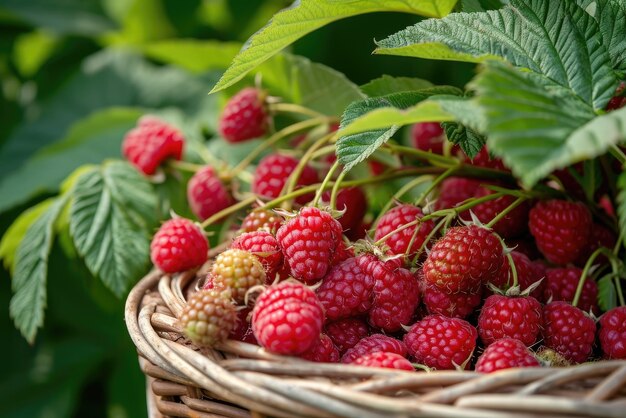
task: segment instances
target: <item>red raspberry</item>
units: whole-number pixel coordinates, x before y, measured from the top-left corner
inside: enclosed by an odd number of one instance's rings
[[[498,274],[503,265],[504,259],[504,249],[498,237],[489,229],[475,225],[450,228],[444,236],[434,244],[423,266],[424,279],[429,283],[449,293],[469,292],[473,293],[489,280]]]
[[[276,235],[284,256],[293,277],[309,284],[314,283],[325,276],[330,268],[332,257],[342,237],[341,224],[328,213],[313,207],[303,207],[296,216],[279,228]]]
[[[230,249],[221,253],[215,258],[210,275],[211,276],[213,285],[217,288],[226,288],[230,289],[233,299],[240,304],[244,303],[246,294],[252,287],[265,284],[266,278],[263,266],[260,262],[252,253],[237,249]]]
[[[463,293],[449,294],[442,290],[430,284],[423,283],[422,290],[422,298],[427,310],[429,314],[438,314],[453,318],[459,318],[463,319],[473,313],[475,308],[481,304],[482,300],[482,288],[475,293]]]
[[[626,359],[626,307],[621,306],[612,309],[608,311],[600,317],[599,321],[600,329],[598,334],[602,351],[607,359]]]
[[[325,325],[325,332],[331,339],[342,355],[347,350],[353,347],[361,340],[368,336],[369,330],[365,321],[357,318],[346,318],[331,322],[330,322]]]
[[[390,248],[390,253],[396,255],[407,254],[409,260],[412,259],[423,245],[428,235],[434,227],[434,222],[430,220],[398,231],[402,226],[421,218],[424,216],[420,208],[409,204],[402,204],[390,210],[381,217],[376,228],[374,240],[378,241],[389,234],[391,234],[383,243]]]
[[[579,281],[582,274],[582,270],[575,267],[569,267],[567,268],[555,268],[547,270],[546,275],[543,297],[545,301],[564,301],[572,304]],[[599,314],[599,308],[597,304],[598,287],[596,282],[588,276],[585,281],[580,299],[577,305],[580,309],[586,312],[592,312],[595,314]]]
[[[388,332],[394,332],[400,330],[402,326],[410,323],[419,303],[419,284],[416,276],[409,271],[398,266],[398,260],[382,261],[372,254],[365,254],[357,258],[359,266],[362,271],[374,279],[373,298],[372,306],[369,313],[369,323],[373,326]]]
[[[327,335],[321,334],[319,340],[314,343],[308,350],[300,355],[302,359],[314,362],[333,363],[339,363],[340,355],[339,351],[332,341]]]
[[[237,312],[237,323],[233,330],[230,333],[229,338],[234,340],[243,342],[255,345],[259,345],[257,341],[252,330],[249,320],[249,315],[252,309],[247,307],[244,309],[239,309]],[[205,286],[209,285],[208,281]]]
[[[390,352],[401,356],[406,357],[407,353],[407,348],[403,342],[382,334],[374,334],[361,340],[356,345],[345,352],[341,359],[341,363],[352,363],[357,358],[367,354],[378,352]]]
[[[587,245],[584,249],[576,262],[577,265],[584,266],[591,255],[598,249],[602,247],[612,250],[616,243],[616,239],[615,235],[611,230],[600,224],[594,223],[591,229],[589,239]],[[601,255],[595,259],[594,263],[600,263],[608,261],[604,255]]]
[[[415,371],[411,363],[405,358],[397,354],[388,352],[376,352],[372,353],[366,354],[355,359],[351,364],[369,367],[374,367],[394,369],[411,371]]]
[[[441,183],[439,194],[434,206],[436,210],[439,210],[447,208],[453,208],[462,202],[470,198],[472,198],[480,186],[482,182],[478,180],[459,177],[450,177]]]
[[[497,294],[488,297],[485,302],[478,318],[478,332],[485,346],[492,344],[493,342],[502,338],[513,338],[521,341],[527,346],[533,345],[537,340],[540,334],[542,323],[542,308],[540,303],[533,297],[509,297]]]
[[[252,191],[260,196],[272,199],[277,198],[283,189],[289,177],[300,161],[295,158],[290,156],[279,154],[271,154],[262,159],[256,169],[252,186]],[[317,183],[319,181],[317,173],[312,167],[306,164],[297,182],[297,186],[305,186]],[[297,198],[296,202],[303,205],[313,199],[314,194],[310,193]]]
[[[282,218],[270,210],[258,208],[252,211],[246,216],[242,222],[241,229],[244,232],[253,232],[259,230],[264,230],[274,235],[282,223]]]
[[[516,269],[518,281],[518,285],[521,291],[527,290],[527,288],[545,277],[545,267],[540,263],[535,263],[529,260],[525,254],[513,250],[511,253]],[[499,289],[506,290],[512,286],[513,282],[510,266],[508,260],[505,260],[503,267],[499,274],[492,279],[490,283]],[[542,290],[546,284],[544,279],[539,286],[530,294],[538,300],[543,300]]]
[[[337,193],[336,209],[340,211],[344,211],[343,215],[338,219],[342,226],[344,232],[346,232],[357,229],[361,224],[367,210],[367,201],[364,192],[358,187],[343,188]],[[323,195],[323,202],[330,202],[331,198],[331,193],[326,191]]]
[[[377,176],[385,172],[388,168],[388,166],[376,160],[371,159],[373,160],[367,160],[368,165],[370,169],[370,170],[374,176]]]
[[[125,158],[144,174],[149,175],[154,174],[158,166],[164,161],[169,158],[180,160],[182,155],[184,143],[184,139],[181,133],[170,125],[152,116],[144,116],[138,122],[137,127],[128,132],[125,137],[122,144],[122,152]]]
[[[606,110],[609,111],[620,109],[626,105],[626,97],[623,97],[624,91],[626,88],[626,82],[621,81],[616,90],[615,96],[611,98],[606,106]]]
[[[503,338],[491,344],[478,359],[475,367],[475,371],[485,373],[490,373],[501,369],[527,367],[541,367],[540,363],[530,350],[521,341],[511,338]]]
[[[245,233],[237,237],[231,245],[231,248],[243,250],[252,253],[259,259],[263,266],[265,271],[267,284],[271,284],[282,265],[282,253],[275,237],[267,231],[260,230],[252,232]]]
[[[212,167],[206,166],[194,174],[188,183],[187,188],[187,197],[192,211],[199,219],[204,220],[230,206],[232,202],[232,198]]]
[[[466,161],[470,162],[472,165],[485,168],[489,168],[499,170],[508,171],[503,162],[500,158],[492,158],[488,149],[486,145],[471,159],[464,155]]]
[[[428,315],[413,325],[404,337],[404,341],[410,354],[414,357],[416,361],[429,367],[441,370],[461,367],[468,363],[476,346],[477,331],[473,326],[464,320],[456,318],[448,318],[441,315]]]
[[[534,238],[530,237],[524,237],[520,238],[509,239],[506,241],[509,248],[515,249],[517,252],[525,254],[530,260],[536,260],[543,257],[537,248],[535,244]]]
[[[586,206],[579,202],[575,203],[562,200],[539,201],[531,210],[529,217],[529,226],[531,233],[535,238],[538,247],[542,254],[550,261],[556,264],[563,265],[575,261],[584,251],[588,241],[592,224],[591,214]]]
[[[248,87],[243,89],[231,98],[226,105],[219,120],[219,129],[222,136],[228,141],[234,143],[243,141],[263,136],[266,133],[269,119],[265,104],[266,92],[252,87]]]
[[[592,350],[595,337],[596,327],[594,321],[581,310],[566,302],[560,301],[550,303],[543,308],[543,317],[544,321],[543,332],[543,342],[545,346],[554,350],[569,361],[576,363],[581,363],[586,361],[590,357]]]
[[[372,295],[375,279],[371,276],[364,273],[360,267],[356,258],[349,258],[349,259],[333,267],[324,278],[322,284],[316,291],[318,297],[325,310],[327,319],[332,320],[360,315],[368,312],[371,307],[372,301]]]
[[[190,220],[181,218],[165,221],[154,236],[151,243],[151,257],[153,264],[166,273],[174,273],[183,271],[200,266],[207,260],[209,245],[208,241],[203,232],[199,227]]]
[[[344,240],[340,240],[334,253],[332,257],[331,265],[333,266],[337,265],[346,260],[355,256],[354,249],[346,244]]]
[[[494,225],[492,228],[497,234],[506,239],[517,237],[526,233],[528,229],[528,215],[530,208],[529,202],[524,202],[510,212]],[[517,199],[509,194],[474,206],[471,210],[481,223],[487,224],[499,214],[512,204]],[[484,187],[479,187],[473,197],[479,198],[496,193]],[[468,212],[464,212],[460,216],[466,220],[472,219]]]
[[[265,290],[257,299],[252,316],[252,326],[255,336],[262,347],[274,353],[286,355],[298,355],[304,353],[318,341],[324,319],[323,308],[317,299],[314,292],[300,283],[292,282],[282,282]]]
[[[185,334],[189,338],[196,344],[206,346],[213,346],[227,339],[231,331],[234,329],[237,322],[237,314],[235,306],[229,296],[229,292],[224,292],[220,290],[200,290],[190,296],[180,316],[179,323]]]
[[[411,141],[413,146],[417,149],[425,151],[429,151],[436,154],[443,154],[443,149],[446,138],[443,129],[439,123],[435,122],[425,122],[414,124],[411,129]]]

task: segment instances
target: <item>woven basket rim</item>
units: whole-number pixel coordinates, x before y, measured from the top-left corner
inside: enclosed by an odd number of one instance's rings
[[[132,288],[126,301],[125,320],[130,336],[138,351],[143,372],[152,380],[152,390],[157,397],[157,407],[163,412],[175,416],[250,416],[248,411],[279,417],[360,417],[405,416],[501,418],[505,417],[568,416],[623,417],[626,406],[626,361],[617,360],[601,361],[563,368],[538,368],[510,369],[487,374],[470,371],[448,371],[414,372],[339,364],[314,363],[299,359],[274,355],[255,345],[229,340],[214,349],[197,349],[182,336],[176,318],[185,305],[184,289],[196,278],[196,270],[172,276],[153,270]],[[177,396],[163,396],[172,393]]]

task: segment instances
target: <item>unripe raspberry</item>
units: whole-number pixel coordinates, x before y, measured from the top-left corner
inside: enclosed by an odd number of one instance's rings
[[[253,210],[246,216],[242,222],[241,229],[244,232],[253,232],[259,230],[264,230],[274,235],[282,223],[282,218],[272,211],[267,209],[260,209],[258,208]]]
[[[243,250],[251,253],[259,259],[263,266],[265,271],[267,285],[273,283],[277,272],[282,266],[282,253],[275,237],[267,231],[260,230],[243,234],[237,237],[231,245],[231,248]]]
[[[252,254],[246,251],[235,249],[230,249],[223,252],[217,256],[212,267],[211,274],[215,288],[219,288],[230,289],[233,299],[240,304],[244,303],[246,293],[250,289],[255,286],[264,284],[266,279],[263,266],[259,260]]]
[[[237,322],[237,312],[235,306],[229,297],[229,293],[218,290],[200,290],[190,296],[188,301],[183,310],[179,319],[179,323],[185,334],[189,338],[195,343],[199,345],[211,347],[227,339],[231,331],[234,329]]]

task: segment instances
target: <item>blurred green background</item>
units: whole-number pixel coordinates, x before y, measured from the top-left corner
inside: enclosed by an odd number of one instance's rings
[[[269,0],[0,0],[0,236],[25,209],[57,192],[60,182],[79,165],[118,157],[123,134],[132,127],[140,114],[147,112],[168,113],[206,138],[213,136],[221,98],[206,95],[240,45],[290,1]],[[15,329],[8,313],[11,288],[8,262],[0,268],[0,330],[4,355],[0,376],[0,417],[145,417],[145,382],[137,366],[136,354],[123,322],[123,300],[116,299],[86,268],[62,234],[54,244],[49,267],[48,298],[45,326],[31,347]],[[417,16],[394,14],[371,14],[337,22],[302,39],[290,51],[337,69],[358,85],[384,74],[425,78],[439,84],[462,86],[473,76],[473,66],[385,56],[371,56],[373,42],[418,21]],[[205,42],[220,53],[198,54]],[[222,46],[211,41],[227,42]]]

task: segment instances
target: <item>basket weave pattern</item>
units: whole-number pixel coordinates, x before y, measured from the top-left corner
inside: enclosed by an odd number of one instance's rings
[[[366,418],[398,416],[425,417],[474,417],[481,418],[555,416],[626,417],[626,361],[604,361],[560,369],[542,368],[510,369],[486,375],[474,372],[451,371],[421,372],[416,373],[338,364],[320,364],[269,354],[258,346],[229,340],[215,349],[197,348],[182,336],[176,320],[185,303],[185,292],[195,287],[197,280],[194,271],[171,277],[154,270],[134,287],[127,300],[125,316],[129,332],[138,350],[142,370],[148,377],[149,407],[152,416],[195,417],[239,417],[262,416],[291,417],[333,417],[337,416]]]

